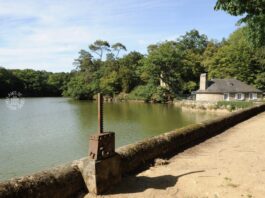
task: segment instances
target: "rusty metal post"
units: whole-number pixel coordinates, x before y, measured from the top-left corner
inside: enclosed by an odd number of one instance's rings
[[[121,179],[121,159],[119,155],[115,151],[115,132],[104,132],[103,123],[103,99],[102,94],[98,93],[98,104],[97,102],[98,109],[98,126],[97,133],[90,136],[89,145],[89,155],[88,159],[84,163],[84,167],[82,173],[84,180],[88,189],[89,193],[96,194],[102,194],[110,188],[119,183]]]
[[[103,114],[103,98],[101,93],[98,93],[98,105],[97,103],[98,109],[98,129],[97,133],[91,136],[90,135],[89,150],[89,157],[94,160],[100,160],[108,158],[114,155],[115,155],[115,133],[113,132],[104,132],[103,121],[104,123]]]
[[[101,94],[102,93],[98,93],[98,131],[99,135],[101,133],[103,133],[103,128],[104,130],[103,125],[103,98]]]

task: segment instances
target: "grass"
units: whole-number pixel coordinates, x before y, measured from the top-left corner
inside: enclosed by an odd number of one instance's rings
[[[243,109],[248,108],[254,106],[254,103],[251,101],[219,101],[216,106],[218,107],[216,108],[225,108],[231,111],[239,109]]]

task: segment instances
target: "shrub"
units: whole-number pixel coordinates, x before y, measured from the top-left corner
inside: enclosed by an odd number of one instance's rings
[[[229,110],[229,111],[233,111],[237,109],[242,109],[251,107],[255,104],[253,102],[249,101],[219,101],[216,106],[218,107],[216,108],[225,108]]]
[[[147,102],[150,101],[152,94],[156,91],[154,91],[155,89],[156,88],[151,85],[141,85],[139,86],[138,86],[134,89],[133,90],[128,96],[128,99],[135,100],[143,100]]]
[[[169,93],[168,92],[167,90],[161,87],[157,87],[155,91],[152,95],[151,100],[154,102],[164,103],[167,102],[168,98],[169,97],[167,97]]]
[[[141,85],[137,87],[128,95],[128,99],[133,100],[143,100],[146,102],[160,102],[162,103],[167,101],[168,91],[165,89],[161,87],[157,87],[151,84],[146,84],[148,85]]]
[[[68,84],[67,88],[63,93],[64,96],[68,96],[73,97],[73,98],[82,100],[83,99],[92,99],[93,97],[93,92],[90,86],[86,83],[85,82],[84,77],[81,75],[77,75],[73,77]]]

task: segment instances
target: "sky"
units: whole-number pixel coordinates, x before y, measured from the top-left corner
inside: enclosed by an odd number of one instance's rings
[[[138,51],[145,54],[148,45],[167,40],[174,40],[180,36],[193,29],[197,29],[201,33],[206,34],[208,38],[220,40],[229,36],[238,27],[235,25],[238,18],[231,16],[222,11],[214,11],[215,0],[113,0],[109,1],[105,0],[0,0],[0,66],[10,69],[23,69],[28,68],[38,70],[43,70],[55,72],[68,72],[74,69],[73,63],[74,59],[78,57],[78,52],[82,49],[88,50],[88,45],[98,39],[107,40],[111,44],[118,42],[123,43],[127,48],[127,53],[131,51]]]

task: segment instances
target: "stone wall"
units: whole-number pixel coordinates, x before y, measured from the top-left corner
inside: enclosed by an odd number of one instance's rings
[[[79,168],[76,162],[72,162],[71,164],[66,164],[46,171],[42,171],[29,176],[26,176],[12,179],[8,181],[0,183],[0,197],[3,198],[69,198],[78,197],[82,193],[87,192],[86,187],[84,182]]]
[[[265,105],[261,105],[256,107],[235,112],[222,117],[216,119],[203,122],[199,124],[195,124],[173,131],[165,133],[161,135],[146,139],[133,144],[122,147],[117,150],[122,158],[122,166],[123,174],[135,171],[136,169],[140,167],[144,164],[152,162],[156,158],[165,156],[169,155],[173,155],[180,151],[184,149],[192,146],[222,132],[227,129],[243,121],[264,111],[265,111]]]
[[[224,100],[224,95],[222,94],[211,94],[199,93],[201,94],[196,94],[196,101],[206,101],[215,102],[219,101]]]
[[[117,149],[116,151],[121,158],[120,169],[122,176],[138,170],[153,162],[155,158],[174,155],[186,148],[190,147],[208,138],[220,133],[229,128],[264,111],[265,111],[265,104],[251,108],[235,112],[220,118],[192,125],[140,141]],[[52,198],[67,197],[79,197],[80,194],[87,193],[87,191],[81,172],[83,172],[85,162],[88,158],[84,158],[67,165],[61,166],[47,171],[43,171],[30,176],[13,179],[9,181],[0,183],[0,198],[38,198],[47,197]]]

